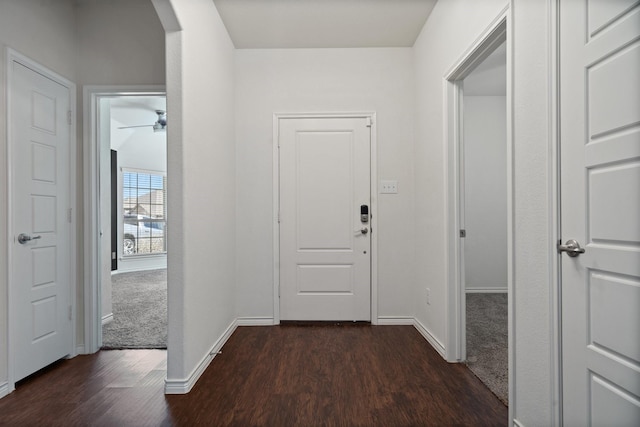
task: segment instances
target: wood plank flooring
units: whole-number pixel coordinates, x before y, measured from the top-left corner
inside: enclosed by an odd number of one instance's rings
[[[166,367],[166,352],[161,350],[105,351],[60,362],[18,384],[16,391],[0,400],[0,425],[21,426],[89,425],[94,426],[184,426],[201,425],[224,426],[443,426],[451,425],[486,426],[507,425],[507,408],[462,364],[447,364],[411,326],[331,325],[290,325],[270,327],[239,327],[188,395],[165,395],[162,390]]]

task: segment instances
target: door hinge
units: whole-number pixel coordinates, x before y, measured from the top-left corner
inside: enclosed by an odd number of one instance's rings
[[[72,111],[70,110],[69,109],[67,117],[68,119],[68,124],[71,125],[72,125]]]
[[[466,236],[466,231],[465,229],[461,229],[459,233],[461,238],[465,238]]]
[[[72,320],[72,307],[70,304],[68,307],[68,319],[71,320]]]
[[[69,223],[72,223],[72,208],[69,208],[67,214],[67,219]]]
[[[367,123],[366,126],[368,127],[372,127],[373,122],[371,117],[367,117],[366,119]]]
[[[277,219],[278,225],[281,221],[281,216],[279,211],[277,215]]]

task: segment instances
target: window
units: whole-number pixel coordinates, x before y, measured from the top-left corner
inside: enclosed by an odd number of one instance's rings
[[[165,227],[166,223],[166,176],[155,172],[144,172],[123,170],[123,256],[128,256],[165,253],[166,249]]]

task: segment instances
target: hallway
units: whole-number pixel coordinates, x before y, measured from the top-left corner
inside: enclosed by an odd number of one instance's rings
[[[163,395],[166,352],[159,350],[106,351],[59,362],[44,372],[19,383],[15,392],[0,401],[0,425],[116,425],[125,426],[192,425],[261,425],[265,426],[366,425],[404,426],[409,425],[451,425],[486,426],[507,424],[507,408],[463,365],[446,363],[412,326],[328,325],[317,326],[239,327],[188,395]]]

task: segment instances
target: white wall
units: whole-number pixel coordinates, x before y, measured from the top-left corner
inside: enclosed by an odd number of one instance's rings
[[[467,232],[464,242],[465,254],[465,278],[467,291],[507,291],[507,166],[506,125],[506,98],[502,96],[464,96],[463,102],[464,120],[464,180],[465,184],[464,199],[465,220],[464,227]]]
[[[123,144],[118,147],[118,167],[134,169],[166,173],[166,132],[154,132],[149,128],[142,128],[144,129],[132,130]]]
[[[416,317],[444,347],[446,340],[447,310],[447,240],[446,230],[447,188],[446,183],[447,147],[443,133],[444,125],[444,76],[507,4],[507,0],[462,1],[442,1],[437,3],[426,23],[414,47],[416,86],[415,122],[416,130],[414,163],[416,184],[415,194],[416,206],[416,294],[415,305]],[[426,305],[426,288],[430,288],[430,305]]]
[[[72,81],[76,81],[76,59],[75,24],[72,1],[59,1],[54,3],[49,0],[3,0],[0,5],[0,83],[0,113],[0,175],[0,237],[0,308],[0,395],[8,378],[7,321],[7,244],[9,240],[7,226],[7,162],[6,155],[7,146],[6,133],[6,95],[5,91],[6,65],[5,47],[9,47],[27,56]]]
[[[555,287],[556,279],[553,264],[557,256],[555,244],[553,188],[554,148],[552,139],[551,96],[554,90],[551,79],[550,48],[551,21],[550,7],[556,7],[556,1],[512,0],[514,37],[513,58],[514,75],[513,79],[514,113],[513,117],[515,206],[514,211],[515,243],[515,270],[513,298],[516,307],[514,349],[515,400],[510,403],[515,418],[523,425],[552,425],[557,419],[558,402],[554,394],[557,390],[553,381],[555,349],[553,326],[553,302],[557,291]]]
[[[168,255],[168,383],[177,386],[197,377],[194,371],[205,366],[211,358],[209,351],[235,320],[236,192],[234,69],[234,48],[214,5],[211,0],[192,0],[188,2],[173,0],[153,0],[167,30],[167,106],[171,123],[168,127],[168,215],[170,219]]]
[[[78,77],[81,84],[102,85],[143,85],[164,84],[165,76],[165,53],[164,32],[154,8],[149,0],[84,0],[76,3],[78,46]]]
[[[273,222],[272,151],[273,113],[373,111],[377,113],[378,163],[378,179],[398,179],[399,194],[394,195],[380,195],[377,228],[379,247],[379,295],[378,314],[382,317],[413,316],[412,302],[414,295],[413,263],[414,227],[413,206],[413,62],[411,48],[383,49],[300,49],[236,50],[237,217],[237,296],[238,314],[242,317],[273,317]]]

